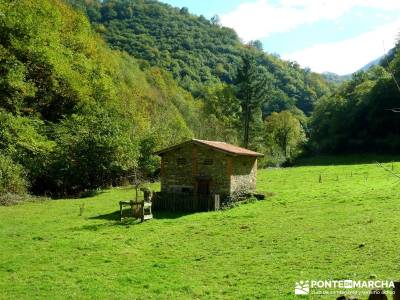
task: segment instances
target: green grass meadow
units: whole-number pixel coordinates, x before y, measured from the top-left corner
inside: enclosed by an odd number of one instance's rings
[[[275,194],[266,200],[246,204],[224,211],[183,215],[175,214],[157,214],[155,219],[141,224],[129,221],[120,223],[117,219],[118,201],[133,198],[133,189],[124,188],[108,190],[86,199],[50,201],[27,203],[10,207],[0,207],[0,299],[309,299],[319,299],[323,296],[294,296],[295,282],[301,280],[357,279],[400,280],[400,201],[399,196],[400,184],[397,178],[375,164],[368,164],[329,166],[309,166],[281,169],[260,170],[258,176],[258,190]],[[79,217],[79,206],[85,202],[85,212]],[[393,163],[393,170],[400,173],[400,163]],[[386,163],[387,168],[392,169],[392,163]],[[332,295],[325,299],[337,299]]]

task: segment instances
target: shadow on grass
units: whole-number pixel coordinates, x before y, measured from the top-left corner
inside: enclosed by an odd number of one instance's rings
[[[87,218],[90,220],[102,220],[109,221],[104,223],[98,224],[89,224],[79,227],[72,228],[75,231],[83,231],[81,230],[90,231],[97,231],[106,228],[114,226],[119,226],[128,228],[133,225],[139,225],[142,223],[139,219],[131,218],[124,218],[121,222],[120,217],[120,210],[117,211]],[[153,214],[153,219],[167,219],[171,220],[176,219],[188,215],[192,214],[194,213],[182,212],[157,212]],[[150,220],[144,221],[144,223],[152,221]]]
[[[154,212],[153,214],[153,218],[156,219],[176,219],[190,214],[192,213],[184,212]],[[99,220],[116,221],[120,221],[120,210],[113,212],[96,216],[92,217],[88,219],[95,220]],[[133,218],[125,218],[128,219],[135,219]]]
[[[106,192],[106,189],[102,190],[89,190],[81,193],[77,198],[83,199],[88,198],[94,197],[104,193]]]
[[[51,195],[49,196],[51,200],[75,200],[91,198],[105,193],[107,192],[107,189],[103,189],[105,190],[95,190],[85,191],[81,193],[77,194],[69,194],[55,195]]]
[[[82,226],[78,228],[73,228],[74,231],[98,231],[103,229],[117,226],[121,227],[125,227],[128,228],[134,225],[139,225],[141,221],[133,218],[131,219],[126,219],[122,221],[109,222],[100,224],[91,224]]]
[[[305,157],[299,158],[294,162],[293,166],[320,166],[343,165],[371,164],[375,164],[377,162],[383,163],[398,162],[400,161],[400,155],[390,155],[368,154],[364,154],[362,155],[338,155],[336,156],[324,155],[312,157]]]
[[[197,213],[195,212],[154,212],[153,215],[154,218],[157,219],[176,219],[189,215]]]
[[[113,212],[96,216],[88,218],[90,219],[101,220],[116,221],[120,221],[120,210]]]
[[[87,219],[92,220],[102,220],[107,221],[99,224],[89,224],[78,227],[75,227],[71,229],[74,231],[96,231],[112,227],[119,226],[128,228],[133,225],[138,225],[141,223],[140,220],[133,218],[126,218],[121,221],[120,219],[120,215],[119,211],[117,211],[112,213],[91,217]]]

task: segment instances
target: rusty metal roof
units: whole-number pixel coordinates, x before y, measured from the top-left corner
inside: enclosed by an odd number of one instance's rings
[[[230,154],[234,155],[247,156],[261,157],[264,156],[263,154],[230,144],[224,142],[216,141],[211,141],[195,139],[190,140],[182,143],[162,150],[155,152],[155,154],[160,155],[173,150],[182,146],[188,143],[192,143],[209,147],[218,151],[221,151]]]

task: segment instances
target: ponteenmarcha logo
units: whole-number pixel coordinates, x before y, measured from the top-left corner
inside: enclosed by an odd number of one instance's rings
[[[378,280],[374,281],[370,280],[366,281],[346,280],[303,280],[295,283],[295,295],[300,295],[319,294],[325,289],[329,289],[332,294],[343,291],[343,289],[363,289],[366,293],[372,289],[394,289],[394,282],[389,280]],[[324,294],[329,291],[324,291]]]
[[[295,289],[295,295],[308,295],[310,291],[310,288],[309,281],[298,281],[300,282],[296,282]]]

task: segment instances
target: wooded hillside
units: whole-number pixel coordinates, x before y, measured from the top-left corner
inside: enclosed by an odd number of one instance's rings
[[[154,171],[158,164],[151,155],[153,148],[177,142],[195,135],[201,122],[200,115],[201,103],[195,101],[190,93],[177,86],[169,74],[155,66],[141,70],[135,59],[121,52],[111,50],[94,32],[85,16],[74,11],[68,5],[56,0],[34,1],[25,0],[16,2],[0,1],[0,68],[1,72],[0,87],[0,172],[12,174],[6,170],[13,170],[17,177],[26,178],[28,183],[17,184],[15,179],[2,176],[3,191],[13,190],[13,184],[23,190],[24,186],[38,193],[73,194],[88,189],[114,184],[140,170],[145,173]]]
[[[234,31],[219,24],[218,17],[208,20],[202,16],[191,15],[186,7],[181,9],[153,0],[113,0],[101,1],[67,0],[72,4],[86,12],[97,31],[102,35],[112,48],[126,51],[136,58],[141,59],[154,66],[158,66],[170,72],[183,88],[189,91],[196,97],[204,97],[204,87],[221,83],[234,84],[236,79],[238,68],[241,64],[242,58],[250,50],[240,40]],[[284,61],[278,57],[262,52],[262,44],[258,41],[249,43],[253,49],[252,53],[257,59],[259,65],[264,66],[270,75],[271,88],[269,101],[265,105],[264,114],[268,116],[272,111],[289,109],[295,106],[307,114],[311,113],[315,101],[331,89],[322,76],[305,69],[301,69],[297,63]]]
[[[400,85],[400,43],[387,56],[381,60],[381,64],[364,71],[354,73],[351,80],[342,84],[334,94],[322,97],[317,104],[310,125],[312,129],[311,140],[311,146],[316,152],[345,153],[351,152],[356,153],[374,152],[385,153],[397,153],[400,149]]]

